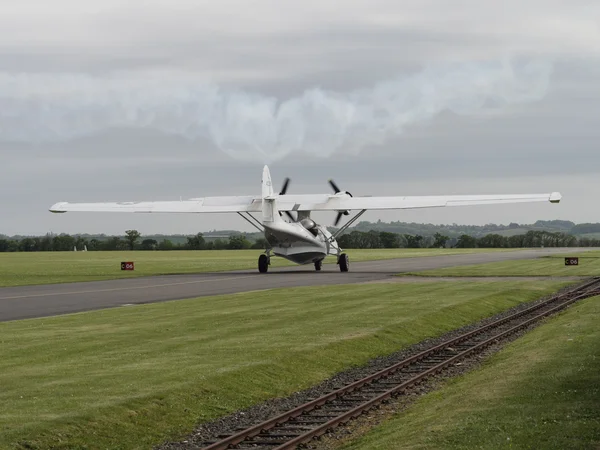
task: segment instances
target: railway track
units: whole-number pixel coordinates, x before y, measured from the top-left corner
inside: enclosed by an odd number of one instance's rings
[[[405,359],[386,368],[277,416],[228,436],[219,436],[219,441],[206,443],[204,450],[245,449],[292,449],[358,416],[394,396],[399,395],[433,375],[442,372],[461,360],[480,352],[490,345],[508,338],[515,333],[579,300],[600,294],[600,278],[596,278],[566,292],[559,294],[514,314],[495,321],[469,332],[441,343]]]

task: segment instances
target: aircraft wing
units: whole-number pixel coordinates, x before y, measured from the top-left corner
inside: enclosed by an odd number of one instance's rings
[[[558,203],[561,199],[561,193],[556,192],[545,194],[481,195],[430,196],[399,196],[377,197],[352,197],[345,195],[301,196],[282,196],[278,198],[277,208],[282,211],[303,210],[313,211],[372,210],[399,209],[427,208],[436,207],[481,205],[533,202],[545,202]]]
[[[145,213],[216,213],[239,212],[261,212],[262,201],[260,197],[246,196],[225,196],[223,197],[214,197],[194,198],[186,200],[174,201],[156,201],[97,203],[76,203],[60,202],[55,204],[50,207],[50,211],[55,213],[74,212],[122,212]]]
[[[547,194],[483,195],[429,196],[350,197],[346,195],[319,194],[311,195],[282,195],[277,197],[277,208],[281,211],[324,211],[406,209],[457,206],[482,205],[533,202],[545,202],[558,203],[561,199],[561,193],[556,192]],[[146,213],[201,213],[262,212],[262,198],[253,196],[225,196],[223,197],[207,197],[176,201],[94,203],[76,203],[60,202],[53,205],[49,211],[56,213],[73,212],[123,212]]]

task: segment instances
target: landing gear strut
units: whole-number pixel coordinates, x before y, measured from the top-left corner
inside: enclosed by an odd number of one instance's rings
[[[343,253],[341,253],[338,258],[338,264],[341,272],[348,272],[349,268],[349,259],[347,254]]]
[[[268,267],[270,264],[270,257],[266,254],[262,254],[259,256],[258,263],[258,269],[260,273],[267,273],[268,269]]]

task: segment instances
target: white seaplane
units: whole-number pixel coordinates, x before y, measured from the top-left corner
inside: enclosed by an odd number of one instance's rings
[[[349,260],[335,239],[368,210],[402,209],[532,202],[543,202],[559,203],[562,195],[557,192],[546,194],[490,195],[424,196],[355,197],[349,192],[340,190],[333,181],[329,180],[334,194],[286,195],[290,179],[286,178],[278,195],[274,191],[269,170],[265,165],[262,176],[262,196],[230,196],[195,198],[177,201],[97,203],[74,203],[60,202],[53,205],[49,210],[54,213],[79,212],[184,213],[237,213],[264,234],[268,244],[266,250],[258,259],[258,272],[267,273],[272,255],[277,255],[298,264],[314,264],[315,270],[321,270],[322,261],[329,255],[335,256],[341,272],[349,271]],[[334,224],[338,224],[343,215],[349,215],[351,211],[359,211],[332,235],[325,226],[314,223],[310,216],[312,211],[336,211],[337,215]],[[262,214],[260,222],[252,213]],[[287,215],[289,221],[283,220],[282,213]]]

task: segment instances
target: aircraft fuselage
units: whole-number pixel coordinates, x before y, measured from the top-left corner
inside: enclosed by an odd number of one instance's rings
[[[272,222],[262,222],[265,229],[265,237],[271,248],[272,253],[298,264],[308,264],[320,262],[328,255],[338,255],[338,244],[325,227],[315,224],[309,219],[304,218],[302,221],[290,223],[282,221]],[[311,225],[309,230],[306,226],[307,222]]]

